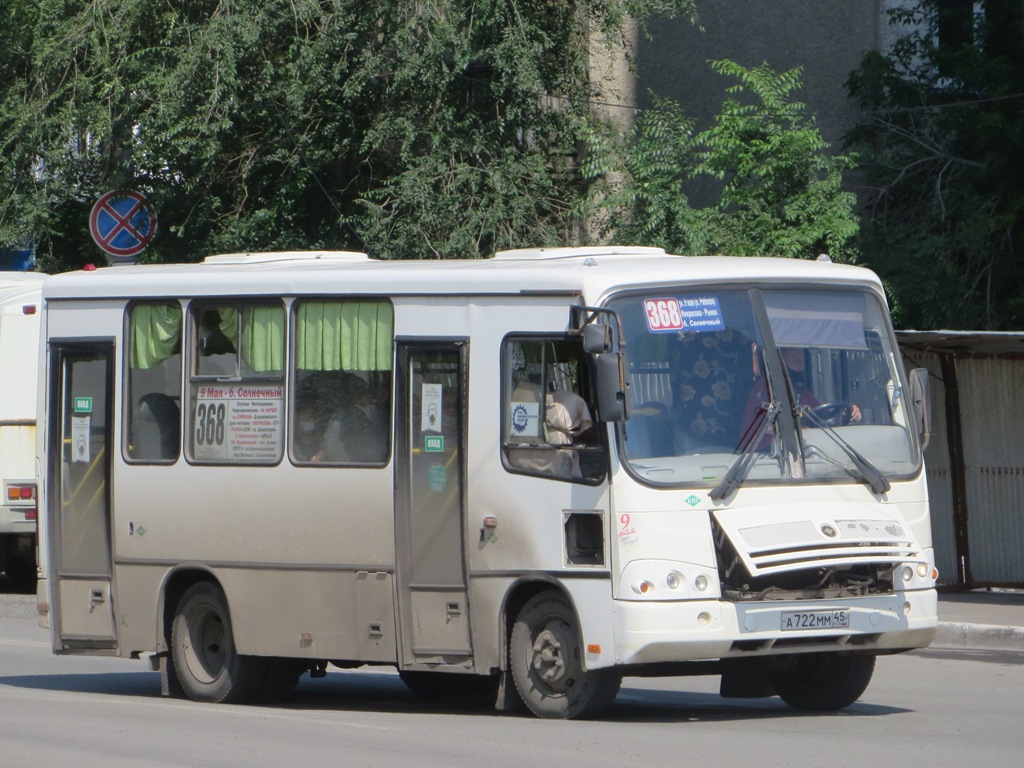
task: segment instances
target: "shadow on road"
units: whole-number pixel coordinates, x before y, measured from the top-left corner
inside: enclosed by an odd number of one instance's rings
[[[28,579],[16,580],[9,577],[4,573],[0,572],[0,594],[35,594],[36,590],[36,579]]]
[[[524,708],[512,714],[494,711],[492,697],[471,697],[458,700],[422,698],[411,692],[395,674],[377,672],[333,671],[322,679],[312,680],[304,676],[290,701],[272,707],[295,711],[355,711],[388,714],[462,714],[478,716],[531,717]],[[838,713],[817,713],[795,712],[777,698],[750,700],[724,699],[715,694],[650,688],[630,687],[628,678],[615,703],[602,720],[616,722],[645,723],[720,722],[789,717],[870,717],[905,712],[905,709],[860,702]],[[94,674],[0,676],[0,684],[25,689],[91,694],[158,698],[160,694],[160,675],[153,672],[128,671]]]

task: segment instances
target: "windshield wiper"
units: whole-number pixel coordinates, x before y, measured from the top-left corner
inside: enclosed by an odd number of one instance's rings
[[[817,416],[810,407],[805,407],[800,409],[801,414],[807,416],[810,422],[827,434],[846,454],[860,472],[862,481],[866,483],[874,493],[881,494],[890,491],[891,485],[885,475],[830,426]]]
[[[777,399],[771,401],[766,408],[763,421],[755,433],[743,448],[740,455],[717,486],[710,491],[709,496],[714,501],[718,501],[727,497],[741,485],[754,461],[754,457],[758,452],[757,448],[768,431],[775,421],[781,409],[780,403]]]

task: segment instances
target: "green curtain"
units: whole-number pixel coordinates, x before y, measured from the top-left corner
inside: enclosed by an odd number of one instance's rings
[[[219,317],[218,329],[229,340],[236,350],[238,349],[238,331],[237,320],[238,312],[236,307],[232,306],[216,307]]]
[[[179,305],[156,304],[137,304],[132,307],[130,319],[130,367],[134,369],[149,369],[180,352],[182,310]]]
[[[333,302],[301,302],[297,312],[296,345],[296,368],[308,370],[338,370],[389,371],[392,367],[393,333],[393,314],[390,302],[337,301]]]
[[[258,307],[243,307],[241,328],[242,344],[241,352],[243,360],[254,372],[281,372],[284,368],[284,333],[285,315],[282,307]]]

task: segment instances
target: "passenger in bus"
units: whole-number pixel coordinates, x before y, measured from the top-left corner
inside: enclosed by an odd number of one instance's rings
[[[361,375],[346,371],[318,371],[303,377],[297,390],[295,418],[293,429],[293,456],[299,462],[348,463],[378,463],[387,460],[389,444],[387,423],[380,403],[388,397],[389,377],[381,377],[377,387],[371,388]]]
[[[532,447],[509,450],[509,461],[515,466],[557,476],[582,478],[578,449],[569,447],[594,425],[587,402],[577,393],[569,389],[561,388],[542,393],[542,385],[528,373],[524,354],[520,344],[514,342],[511,346],[511,364],[514,387],[511,398],[513,408],[518,404],[532,404],[536,413],[543,411],[542,435],[526,435],[524,442],[530,443]],[[540,447],[536,444],[538,438],[553,448]]]
[[[293,455],[296,460],[302,462],[321,462],[324,457],[324,434],[326,426],[319,408],[314,402],[308,400],[298,403],[295,414],[293,432]]]

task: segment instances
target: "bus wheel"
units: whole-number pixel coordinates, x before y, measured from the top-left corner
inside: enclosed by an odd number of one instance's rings
[[[528,708],[537,716],[547,718],[582,718],[599,716],[611,705],[621,685],[621,676],[612,670],[585,671],[583,667],[582,643],[572,607],[563,595],[556,591],[545,591],[529,600],[516,618],[511,637],[511,670],[517,691]]]
[[[225,596],[219,588],[208,582],[201,582],[189,588],[178,603],[172,626],[172,651],[175,673],[186,695],[194,701],[238,703],[251,700],[259,691],[264,680],[265,660],[258,657],[242,656],[236,653]]]
[[[865,691],[871,679],[875,663],[875,655],[841,655],[837,653],[812,653],[788,657],[770,671],[769,678],[777,694],[792,708],[807,711],[831,711],[841,709],[855,702]]]

